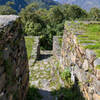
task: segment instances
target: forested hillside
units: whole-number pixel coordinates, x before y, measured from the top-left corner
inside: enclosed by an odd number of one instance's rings
[[[12,5],[12,8],[18,11],[18,12],[22,9],[20,8],[24,8],[27,4],[28,3],[24,0],[0,0],[0,5],[4,5],[9,1],[13,1],[14,3],[14,5]]]
[[[25,6],[31,3],[35,2],[39,3],[40,7],[43,8],[47,8],[47,10],[50,6],[60,4],[58,2],[51,0],[0,0],[0,5],[4,5],[9,1],[14,2],[14,5],[10,6],[14,9],[17,10],[18,13],[22,8],[25,8]]]
[[[92,8],[95,7],[100,8],[100,0],[0,0],[0,5],[4,5],[5,4],[9,1],[13,1],[14,3],[15,4],[10,7],[15,8],[13,9],[17,10],[18,13],[21,9],[21,8],[25,8],[28,4],[30,4],[34,2],[38,2],[40,6],[40,8],[48,8],[46,9],[51,8],[49,7],[53,5],[64,4],[74,4],[79,6],[84,9],[88,11]]]

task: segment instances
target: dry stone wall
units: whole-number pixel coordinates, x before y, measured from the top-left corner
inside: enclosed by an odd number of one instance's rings
[[[4,16],[0,16],[0,100],[25,100],[25,97],[28,89],[29,73],[28,62],[26,49],[25,44],[24,35],[22,33],[21,26],[21,22],[19,17],[18,16],[10,15],[9,16],[3,15]]]
[[[40,56],[40,37],[38,36],[28,36],[25,38],[30,38],[28,39],[33,38],[34,42],[32,46],[32,50],[30,59],[29,60],[29,68],[30,66],[31,68],[32,64],[33,66],[36,61]]]
[[[96,68],[99,66],[100,66],[100,58],[96,58],[96,53],[95,55],[94,51],[88,49],[84,49],[77,41],[77,35],[75,35],[74,30],[72,27],[72,24],[69,22],[65,27],[65,29],[63,37],[63,41],[61,53],[61,57],[63,66],[61,66],[63,70],[64,69],[67,67],[70,67],[71,73],[71,78],[73,82],[77,82],[75,81],[78,80],[78,85],[80,86],[80,90],[82,91],[84,96],[86,99],[87,100],[100,100],[100,69]]]
[[[61,52],[62,40],[62,36],[54,36],[53,39],[53,55],[56,56],[56,57],[59,61],[61,56]]]

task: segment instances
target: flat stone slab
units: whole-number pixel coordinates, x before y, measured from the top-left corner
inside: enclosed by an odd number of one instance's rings
[[[1,28],[8,25],[13,22],[18,18],[20,17],[16,15],[0,15],[0,28]]]

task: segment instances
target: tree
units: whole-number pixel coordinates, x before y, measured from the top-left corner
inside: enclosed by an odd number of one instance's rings
[[[41,7],[37,4],[39,3],[33,3],[29,5],[24,9],[22,9],[19,15],[20,15],[23,23],[23,29],[24,33],[28,34],[26,35],[40,36],[40,46],[46,49],[52,49],[53,40],[53,36],[59,35],[57,36],[63,35],[64,25],[65,20],[74,20],[80,18],[81,18],[87,15],[87,14],[84,10],[79,7],[75,5],[68,5],[68,4],[60,6],[53,6],[49,9],[48,10],[43,8],[39,8]]]
[[[86,11],[80,8],[79,6],[75,5],[70,5],[68,8],[68,13],[67,11],[69,19],[71,20],[80,19],[78,18],[83,18],[87,17],[87,15]]]
[[[68,8],[71,6],[69,4],[65,4],[61,6],[60,7],[60,8],[64,16],[65,20],[69,20],[70,18],[69,17],[69,13]]]
[[[58,24],[62,22],[64,18],[64,16],[62,12],[60,10],[58,6],[55,6],[51,8],[49,12],[48,17],[52,25],[53,24]]]
[[[49,23],[49,20],[47,14],[48,16],[48,10],[46,9],[41,8],[39,9],[36,11],[35,10],[35,14],[37,14],[44,23],[47,24]]]
[[[0,6],[0,15],[5,15],[16,14],[16,12],[13,8],[9,7],[15,3],[11,2],[7,2],[6,5],[4,5]]]
[[[32,35],[37,36],[42,35],[42,30],[44,29],[45,25],[44,23],[38,14],[36,14],[36,12],[39,8],[39,7],[37,3],[33,3],[31,4],[25,7],[27,8],[23,9],[22,10],[19,15],[21,16],[24,28],[24,30],[23,28],[24,32],[28,35]]]
[[[32,3],[30,4],[24,8],[23,8],[19,14],[22,18],[23,23],[24,23],[28,20],[34,20],[35,15],[36,17],[35,11],[39,9],[39,7],[38,3]]]
[[[15,4],[14,2],[10,1],[9,0],[6,4],[6,6],[11,6]]]
[[[95,20],[100,21],[100,9],[96,8],[91,8],[90,13],[89,11],[89,16],[91,20]]]
[[[34,10],[35,11],[39,9],[39,3],[35,2],[36,3],[32,3],[27,6],[26,6],[25,10],[31,12],[31,14]]]

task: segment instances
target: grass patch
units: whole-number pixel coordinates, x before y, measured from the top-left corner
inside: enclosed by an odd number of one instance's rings
[[[86,25],[87,27],[87,31],[92,32],[94,33],[99,32],[100,35],[100,24],[90,24]]]
[[[97,64],[96,69],[100,69],[100,65],[98,65]]]
[[[85,49],[89,48],[87,49],[94,49],[92,50],[99,49],[100,49],[100,44],[96,43],[98,44],[93,45],[89,45],[85,46]]]
[[[29,37],[25,37],[25,43],[27,51],[28,59],[30,59],[31,55],[32,49],[34,42],[34,38],[32,37],[33,38]]]
[[[62,45],[62,40],[63,40],[61,36],[58,40],[59,40],[59,44],[61,48]]]
[[[100,49],[96,49],[94,50],[98,58],[99,56],[100,58]]]

